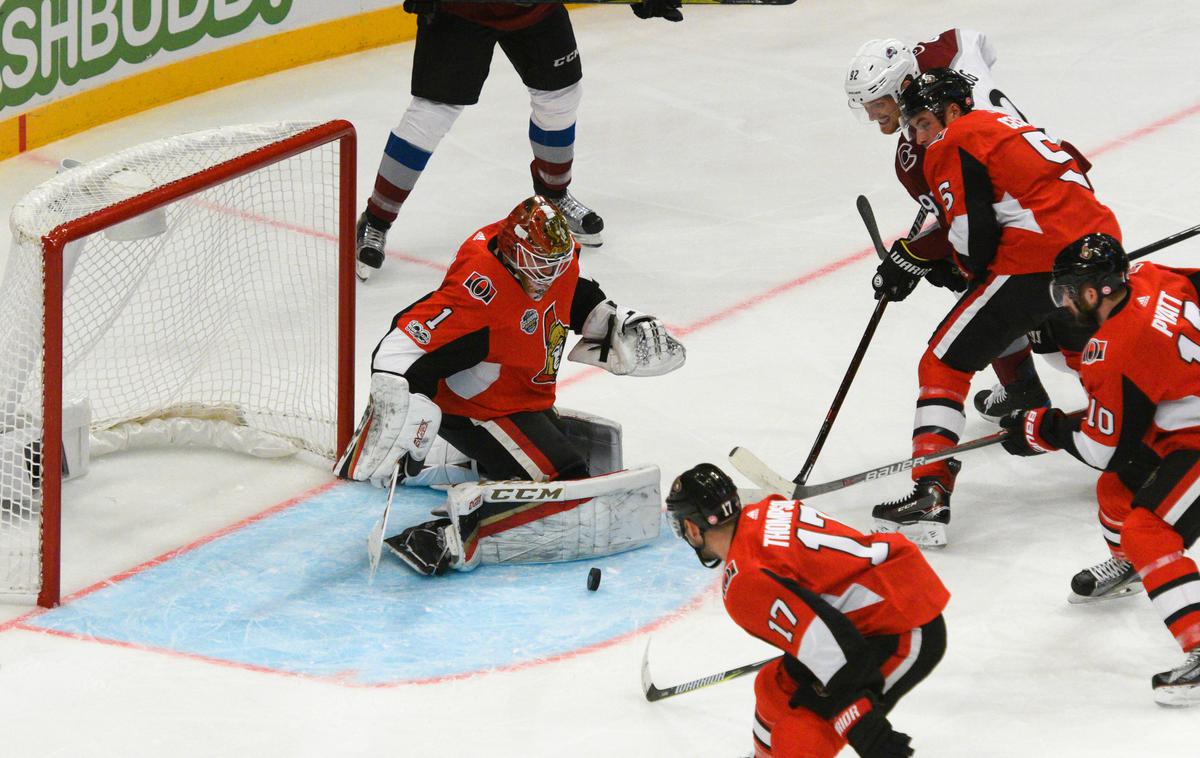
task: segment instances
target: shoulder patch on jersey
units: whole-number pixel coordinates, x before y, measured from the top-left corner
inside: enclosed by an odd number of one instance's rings
[[[428,345],[431,340],[431,333],[417,320],[412,320],[406,325],[404,329],[414,341],[422,345]]]
[[[497,290],[490,278],[472,270],[472,272],[463,283],[463,285],[473,298],[481,301],[485,304],[490,304],[496,295]]]
[[[908,171],[912,169],[916,164],[917,160],[917,154],[912,144],[907,142],[901,142],[897,151],[897,157],[903,170]]]
[[[1100,362],[1105,359],[1107,344],[1107,340],[1098,340],[1093,338],[1087,343],[1081,359],[1082,366]]]
[[[722,597],[725,598],[731,583],[738,573],[738,570],[736,566],[736,561],[732,560],[725,565],[722,586]]]
[[[525,311],[521,318],[520,325],[521,331],[531,336],[536,331],[539,319],[537,311],[531,308]]]

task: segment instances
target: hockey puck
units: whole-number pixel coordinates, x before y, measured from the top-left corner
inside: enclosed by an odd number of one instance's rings
[[[587,581],[587,589],[590,591],[596,591],[600,585],[601,579],[601,570],[596,567],[592,567],[589,571]]]

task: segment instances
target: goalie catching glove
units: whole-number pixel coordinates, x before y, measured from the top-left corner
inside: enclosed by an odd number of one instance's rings
[[[595,307],[585,321],[581,338],[568,355],[569,360],[603,368],[616,375],[653,376],[669,373],[682,366],[686,358],[686,352],[683,346],[669,334],[664,324],[655,317],[630,309],[621,308],[611,301],[604,301]]]
[[[339,477],[359,481],[369,481],[382,488],[389,484],[395,463],[407,455],[407,462],[422,462],[432,446],[441,423],[441,410],[427,397],[418,393],[410,393],[407,380],[397,375],[379,372],[372,374],[370,397],[359,426],[334,470]]]

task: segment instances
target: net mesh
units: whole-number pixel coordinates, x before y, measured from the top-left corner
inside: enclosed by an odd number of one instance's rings
[[[40,582],[40,543],[43,352],[62,363],[64,397],[84,396],[92,407],[92,430],[108,429],[131,421],[175,417],[216,418],[269,435],[326,458],[334,457],[337,409],[339,147],[333,141],[235,178],[218,180],[196,193],[68,244],[63,252],[64,290],[61,357],[55,345],[43,345],[43,237],[62,225],[266,147],[311,128],[313,124],[293,123],[217,129],[164,139],[68,169],[31,192],[11,212],[13,240],[0,294],[0,594],[36,593]]]

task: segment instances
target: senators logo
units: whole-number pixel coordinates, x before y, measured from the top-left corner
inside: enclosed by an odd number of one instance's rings
[[[1088,365],[1099,362],[1104,360],[1108,341],[1104,340],[1091,339],[1086,346],[1081,359],[1082,365]]]
[[[531,380],[536,384],[551,384],[555,383],[565,349],[568,327],[556,317],[556,303],[551,303],[544,313],[542,319],[543,333],[545,341],[545,363],[543,369]]]
[[[472,297],[481,301],[485,304],[491,303],[497,291],[493,283],[488,277],[473,271],[469,277],[464,281],[463,285],[468,291]]]

